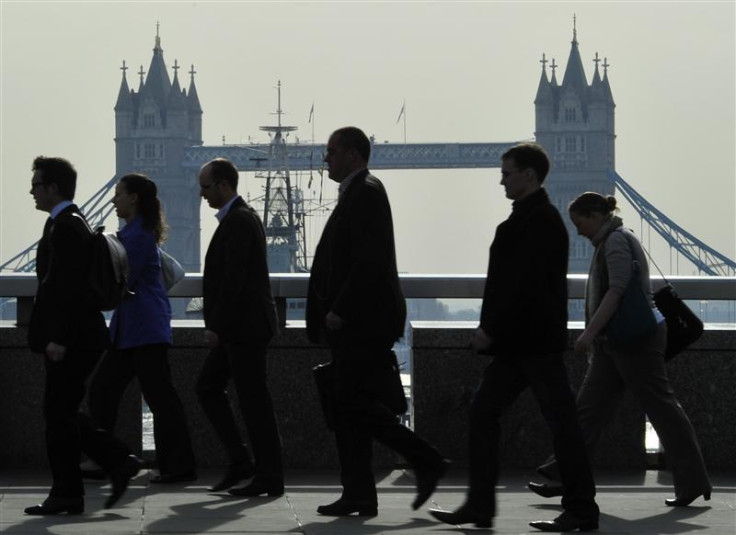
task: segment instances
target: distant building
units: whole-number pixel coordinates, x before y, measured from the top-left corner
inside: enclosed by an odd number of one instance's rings
[[[190,80],[188,91],[181,88],[178,76],[179,65],[175,60],[173,84],[168,74],[157,29],[151,62],[146,77],[142,65],[139,72],[140,79],[138,91],[129,88],[126,77],[127,67],[123,64],[123,76],[115,108],[116,177],[132,172],[143,172],[156,182],[166,215],[169,238],[163,247],[178,260],[188,272],[200,272],[200,198],[196,176],[183,168],[185,148],[202,145],[202,111],[194,80],[194,65],[189,72]]]
[[[607,75],[608,62],[603,60],[603,78],[599,72],[599,60],[597,52],[594,60],[595,66],[592,83],[588,85],[578,47],[577,34],[574,28],[570,52],[562,83],[557,84],[555,59],[551,63],[551,80],[547,75],[545,55],[542,59],[542,72],[535,100],[536,132],[536,141],[546,149],[552,161],[552,170],[546,182],[552,201],[562,213],[570,235],[570,273],[587,273],[593,249],[588,240],[579,236],[567,215],[567,207],[574,198],[585,191],[596,191],[603,194],[613,194],[614,186],[608,179],[606,174],[609,169],[615,169],[615,152],[614,103]]]

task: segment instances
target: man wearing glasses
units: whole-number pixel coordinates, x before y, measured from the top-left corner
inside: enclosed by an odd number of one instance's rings
[[[86,390],[86,382],[103,352],[110,344],[110,337],[103,315],[93,303],[89,281],[89,267],[92,254],[91,234],[83,215],[73,201],[78,173],[66,159],[39,156],[34,161],[30,193],[35,200],[35,209],[49,213],[37,251],[36,266],[38,286],[28,330],[30,351],[43,355],[45,368],[44,407],[46,448],[53,480],[49,495],[43,503],[26,508],[24,513],[31,515],[81,514],[84,510],[84,487],[79,463],[81,452],[85,453],[101,467],[111,479],[112,491],[105,504],[105,508],[111,508],[126,491],[130,479],[138,473],[141,463],[122,442],[104,430],[95,428],[88,416],[78,412]]]
[[[206,252],[203,281],[203,309],[206,341],[211,348],[199,376],[197,390],[199,400],[230,460],[230,465],[223,479],[209,489],[214,492],[228,490],[231,495],[251,497],[261,495],[280,496],[284,492],[281,444],[266,376],[266,360],[267,344],[278,331],[275,303],[272,297],[267,263],[264,227],[256,212],[237,194],[238,170],[230,160],[219,158],[204,164],[199,173],[200,196],[215,210],[219,223]],[[254,463],[242,439],[228,400],[226,389],[231,377],[238,395],[241,412],[252,444]],[[253,481],[246,486],[231,489],[235,484],[253,477]]]

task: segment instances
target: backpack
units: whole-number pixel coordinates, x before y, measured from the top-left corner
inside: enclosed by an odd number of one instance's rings
[[[129,265],[126,251],[124,246],[115,234],[104,232],[105,226],[92,230],[85,218],[78,213],[73,214],[83,220],[91,236],[91,256],[89,268],[89,281],[93,306],[102,311],[108,311],[117,308],[124,297],[132,293],[127,286],[129,275]]]

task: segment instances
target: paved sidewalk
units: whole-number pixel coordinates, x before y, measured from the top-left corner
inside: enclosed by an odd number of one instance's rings
[[[318,505],[331,502],[339,496],[338,474],[334,471],[312,471],[291,471],[287,476],[286,495],[278,498],[237,499],[226,494],[209,494],[205,489],[221,475],[214,471],[204,472],[196,483],[163,486],[149,484],[147,472],[142,472],[133,480],[129,490],[115,509],[101,509],[110,486],[97,482],[87,483],[86,514],[77,516],[31,517],[24,514],[23,509],[44,499],[48,490],[49,478],[47,473],[0,471],[0,534],[42,534],[97,535],[236,533],[266,535],[295,534],[318,535],[406,535],[481,532],[492,532],[468,527],[462,529],[437,523],[427,512],[428,507],[455,508],[463,501],[465,477],[463,470],[454,470],[444,479],[428,504],[420,511],[411,511],[410,504],[414,496],[414,480],[401,470],[379,473],[379,516],[362,520],[358,517],[334,518],[319,516],[315,511]],[[705,535],[734,535],[736,531],[736,473],[712,474],[714,489],[711,501],[698,500],[688,508],[667,508],[664,499],[673,496],[669,473],[648,471],[637,473],[598,472],[598,503],[602,511],[599,533],[650,535],[695,533]],[[537,519],[552,519],[560,513],[559,499],[541,499],[524,488],[530,473],[506,471],[500,483],[498,513],[492,533],[503,534],[542,533],[529,527],[527,522]]]

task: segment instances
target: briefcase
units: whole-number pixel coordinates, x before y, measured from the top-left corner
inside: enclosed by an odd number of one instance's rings
[[[333,361],[315,366],[312,370],[324,416],[327,427],[331,430],[335,430],[336,406],[334,380],[334,362]]]

